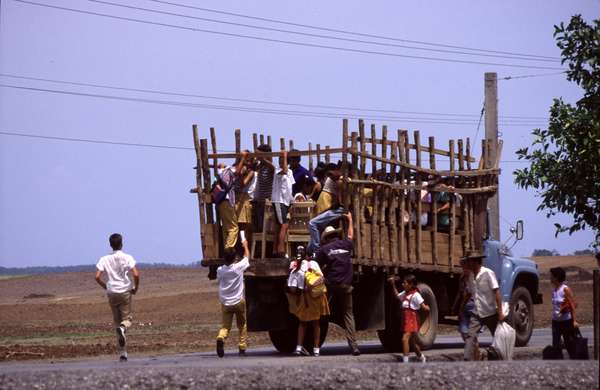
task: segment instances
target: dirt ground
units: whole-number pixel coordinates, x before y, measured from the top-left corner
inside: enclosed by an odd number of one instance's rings
[[[115,353],[115,337],[112,324],[112,316],[103,291],[94,281],[93,274],[83,273],[65,273],[0,279],[0,361],[32,359],[59,359],[84,356],[95,356]],[[142,269],[142,282],[139,293],[134,297],[134,324],[129,333],[129,352],[146,354],[185,352],[212,350],[220,321],[220,308],[218,303],[216,282],[207,280],[207,270],[195,268]],[[540,285],[545,304],[536,306],[536,327],[547,327],[550,322],[550,297],[551,287],[547,278],[548,268],[561,264],[569,267],[568,276],[577,279],[569,283],[579,304],[578,321],[582,324],[592,324],[592,282],[576,266],[587,272],[592,270],[596,261],[590,257],[566,257],[536,258],[542,277]],[[270,345],[267,332],[249,333],[249,346]],[[336,326],[331,324],[327,341],[343,340],[343,332]],[[359,339],[376,339],[375,331],[359,332]],[[453,332],[453,327],[442,326],[439,331],[443,333]],[[237,339],[237,330],[231,334],[232,341]]]

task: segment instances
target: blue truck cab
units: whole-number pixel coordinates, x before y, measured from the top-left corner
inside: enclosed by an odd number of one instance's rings
[[[533,304],[542,304],[542,296],[539,292],[539,273],[537,264],[531,260],[523,258],[514,257],[510,249],[498,241],[487,239],[484,243],[484,251],[485,257],[483,265],[493,270],[500,286],[503,302],[509,303],[510,310],[508,320],[516,332],[516,346],[523,346],[527,344],[531,336],[535,320]]]

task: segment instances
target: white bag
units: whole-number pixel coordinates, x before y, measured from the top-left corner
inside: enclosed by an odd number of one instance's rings
[[[493,340],[492,346],[498,353],[503,360],[512,360],[513,356],[516,334],[515,330],[506,322],[504,321],[499,323],[496,329]]]

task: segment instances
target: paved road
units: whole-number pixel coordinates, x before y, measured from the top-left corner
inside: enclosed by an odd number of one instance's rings
[[[281,355],[273,347],[264,347],[249,350],[248,356],[241,358],[237,356],[237,350],[227,350],[225,358],[221,359],[217,358],[214,352],[206,352],[170,355],[160,355],[140,357],[132,356],[126,364],[127,367],[147,367],[158,368],[179,367],[214,368],[234,366],[239,367],[297,365],[299,361],[297,357]],[[83,358],[76,360],[71,360],[51,362],[13,362],[0,364],[0,373],[40,371],[102,369],[111,369],[125,366],[106,356],[101,358]],[[385,353],[378,341],[361,342],[360,347],[362,355],[358,357],[349,356],[349,347],[344,343],[325,344],[321,351],[321,356],[317,360],[335,363],[351,362],[355,361],[364,363],[379,362],[396,362],[399,357],[395,354]],[[464,344],[459,336],[439,335],[432,349],[426,352],[431,361],[446,361],[459,359]],[[525,356],[529,352],[539,356],[540,349],[551,343],[551,329],[535,329],[529,344],[527,348],[516,348],[517,353]],[[491,336],[486,332],[480,338],[480,344],[484,347],[491,343]],[[581,327],[582,335],[592,340],[592,327]],[[308,357],[301,361],[313,360],[318,358]]]

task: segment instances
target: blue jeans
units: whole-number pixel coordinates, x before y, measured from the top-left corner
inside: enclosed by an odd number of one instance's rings
[[[316,253],[320,247],[320,235],[322,230],[330,223],[340,218],[344,214],[344,210],[341,206],[337,208],[328,210],[321,214],[310,220],[308,225],[311,239],[307,247],[307,253],[312,254]]]

